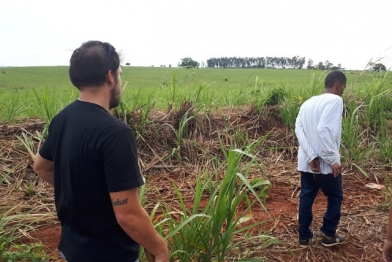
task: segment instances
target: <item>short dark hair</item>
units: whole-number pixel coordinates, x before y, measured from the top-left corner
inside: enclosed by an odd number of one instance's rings
[[[332,88],[335,84],[342,83],[346,83],[347,81],[345,74],[343,72],[336,70],[331,72],[330,72],[327,76],[325,80],[325,88]]]
[[[74,86],[80,89],[87,86],[102,86],[106,80],[107,73],[110,69],[114,73],[117,71],[120,65],[120,60],[119,55],[111,44],[98,41],[89,41],[82,44],[81,47],[77,48],[73,53],[70,60],[70,64],[69,73],[70,79]]]

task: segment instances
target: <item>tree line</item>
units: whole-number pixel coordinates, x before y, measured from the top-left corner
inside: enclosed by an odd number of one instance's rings
[[[289,57],[231,57],[211,58],[207,60],[206,66],[209,68],[256,68],[279,69],[303,69],[305,63],[306,57],[295,56],[291,58]],[[313,60],[309,58],[307,62],[306,69],[329,70],[344,70],[340,63],[335,65],[328,60],[321,62],[314,64]],[[179,67],[192,68],[199,68],[200,64],[196,61],[189,57],[185,57],[178,65]],[[372,71],[386,71],[386,67],[381,63],[369,63],[367,70]],[[205,63],[203,61],[201,67],[205,67]]]
[[[305,57],[294,56],[293,58],[287,57],[231,57],[211,58],[207,60],[207,67],[212,68],[257,68],[280,69],[302,69],[305,63]]]

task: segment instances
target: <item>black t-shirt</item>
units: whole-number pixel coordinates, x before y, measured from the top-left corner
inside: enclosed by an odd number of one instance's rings
[[[106,261],[119,261],[123,262],[134,261],[138,258],[139,245],[126,234],[116,221],[109,192],[117,192],[141,186],[144,183],[138,166],[138,162],[134,132],[126,125],[111,115],[103,108],[98,105],[77,100],[69,105],[53,118],[49,128],[49,134],[47,138],[39,152],[42,157],[48,160],[54,161],[54,180],[55,202],[58,217],[61,222],[62,229],[59,247],[69,262]]]

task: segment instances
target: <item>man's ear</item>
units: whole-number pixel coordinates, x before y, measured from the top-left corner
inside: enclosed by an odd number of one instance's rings
[[[340,87],[340,83],[335,83],[333,87],[334,91],[338,91]]]
[[[107,74],[107,81],[110,83],[108,84],[112,84],[114,82],[114,78],[111,70],[109,70]]]

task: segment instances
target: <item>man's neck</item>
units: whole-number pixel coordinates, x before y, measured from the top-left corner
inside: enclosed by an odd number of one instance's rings
[[[110,98],[105,94],[103,86],[98,89],[94,88],[85,88],[79,92],[79,95],[78,100],[85,102],[93,103],[98,105],[102,107],[106,110],[109,111],[109,104]]]

